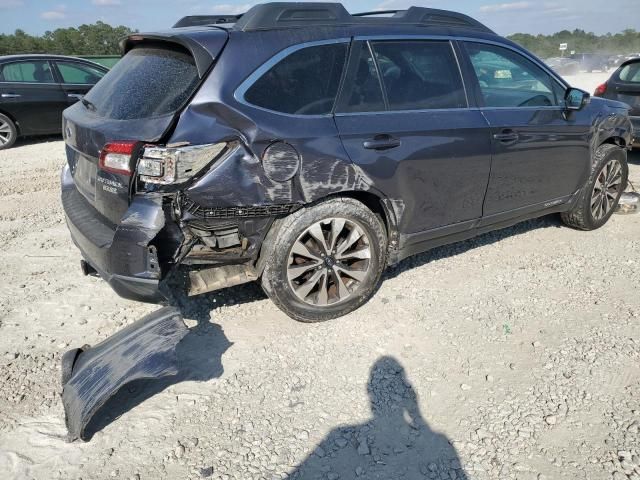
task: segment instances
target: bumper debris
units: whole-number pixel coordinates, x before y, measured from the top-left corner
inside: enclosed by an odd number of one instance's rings
[[[63,356],[62,363],[63,401],[69,440],[85,439],[85,428],[99,409],[125,385],[135,380],[169,376],[178,374],[176,346],[189,331],[178,309],[171,307],[165,307],[144,317],[93,347],[85,347],[71,350]]]

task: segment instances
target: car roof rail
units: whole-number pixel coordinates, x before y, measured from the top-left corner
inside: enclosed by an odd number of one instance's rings
[[[180,19],[172,28],[178,28],[196,26],[200,26],[220,24],[229,24],[237,22],[238,18],[240,18],[242,14],[236,15],[196,15],[186,16]]]
[[[478,21],[464,14],[443,10],[420,7],[411,7],[405,10],[384,10],[351,15],[342,4],[325,2],[274,2],[256,5],[240,16],[234,26],[234,30],[251,31],[316,26],[340,26],[373,24],[378,25],[414,25],[427,26],[454,27],[478,30],[490,33],[495,33]]]

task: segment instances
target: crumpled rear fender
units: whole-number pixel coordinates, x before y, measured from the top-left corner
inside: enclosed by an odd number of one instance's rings
[[[135,380],[169,376],[178,374],[176,350],[178,344],[189,331],[178,309],[171,307],[165,307],[144,317],[93,347],[85,347],[71,350],[63,356],[62,375],[63,389],[62,398],[70,442],[79,438],[85,440],[85,428],[98,410],[125,385]]]

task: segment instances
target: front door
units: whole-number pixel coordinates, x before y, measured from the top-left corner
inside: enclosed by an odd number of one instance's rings
[[[484,207],[484,216],[489,217],[498,214],[505,217],[516,216],[564,202],[584,184],[589,171],[590,158],[589,135],[589,116],[583,112],[565,113],[563,106],[565,87],[535,62],[512,49],[487,43],[465,42],[466,51],[476,77],[477,96],[482,104],[482,113],[490,124],[493,155],[491,174]]]
[[[335,119],[342,142],[352,161],[361,169],[364,179],[397,205],[400,233],[419,240],[422,232],[431,230],[438,237],[437,228],[454,224],[466,229],[482,215],[482,205],[490,172],[491,148],[487,124],[479,110],[469,108],[453,45],[447,40],[412,40],[356,41],[353,46],[344,87],[336,110]]]

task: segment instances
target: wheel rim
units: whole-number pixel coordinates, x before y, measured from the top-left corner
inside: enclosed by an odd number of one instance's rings
[[[343,218],[328,218],[312,225],[299,236],[292,247],[288,257],[287,274],[289,286],[297,297],[305,303],[316,306],[326,306],[343,302],[351,298],[369,275],[371,267],[371,243],[364,229],[353,221]]]
[[[12,132],[10,125],[6,122],[1,119],[0,120],[0,146],[6,145],[11,140]]]
[[[612,158],[603,168],[598,175],[594,184],[591,199],[591,211],[592,215],[595,220],[600,220],[606,216],[614,207],[617,201],[622,185],[622,166],[618,160]]]

